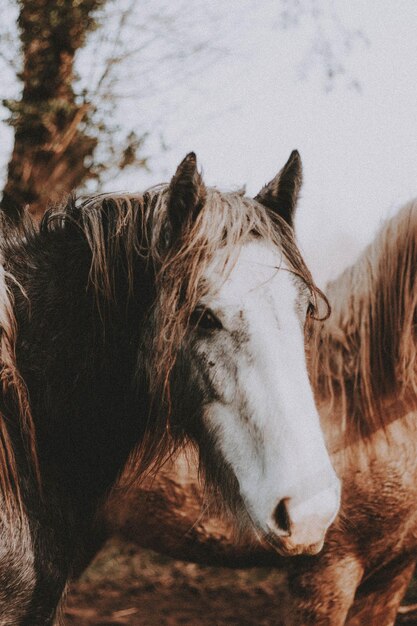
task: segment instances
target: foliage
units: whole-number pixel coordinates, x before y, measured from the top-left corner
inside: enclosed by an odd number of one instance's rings
[[[37,207],[77,185],[88,173],[89,168],[85,161],[86,157],[91,156],[98,140],[86,131],[90,105],[86,100],[77,96],[73,90],[74,72],[74,56],[78,48],[84,44],[87,33],[97,26],[97,13],[106,0],[59,0],[52,4],[46,0],[18,0],[19,16],[18,21],[23,59],[23,68],[19,76],[23,84],[22,97],[17,100],[7,100],[3,102],[10,112],[9,123],[15,128],[15,144],[8,170],[8,176],[1,207],[11,218],[17,218],[20,212],[19,207],[30,203]]]

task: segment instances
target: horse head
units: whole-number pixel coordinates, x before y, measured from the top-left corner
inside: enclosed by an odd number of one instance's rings
[[[179,166],[166,193],[166,218],[164,244],[168,251],[161,270],[161,300],[155,310],[162,310],[173,293],[178,293],[176,304],[169,316],[162,316],[164,350],[159,351],[159,369],[171,359],[166,349],[182,320],[181,335],[170,375],[170,393],[171,429],[194,441],[199,451],[202,469],[209,484],[214,485],[224,502],[282,554],[317,553],[322,547],[326,531],[336,516],[339,507],[340,487],[327,452],[307,371],[304,338],[305,325],[317,306],[318,291],[298,251],[292,230],[294,211],[301,182],[301,160],[295,150],[280,173],[252,200],[239,193],[225,194],[205,187],[192,152]]]

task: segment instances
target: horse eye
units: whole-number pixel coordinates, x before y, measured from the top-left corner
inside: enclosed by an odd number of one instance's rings
[[[216,316],[210,309],[202,307],[197,307],[194,311],[191,316],[191,321],[192,325],[202,330],[217,330],[222,328],[222,325],[220,321]]]

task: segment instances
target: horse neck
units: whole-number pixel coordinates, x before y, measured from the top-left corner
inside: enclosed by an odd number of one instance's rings
[[[327,293],[332,309],[331,317],[313,330],[311,364],[312,380],[325,421],[338,422],[340,432],[349,441],[367,436],[417,408],[417,375],[416,344],[414,330],[417,306],[417,203],[413,202],[403,208],[400,213],[385,224],[378,235],[353,266],[328,285]]]
[[[133,447],[140,439],[147,407],[144,394],[139,399],[134,384],[140,331],[147,301],[145,280],[142,276],[143,298],[138,303],[127,299],[127,285],[116,289],[115,302],[100,301],[95,288],[88,288],[91,255],[86,245],[59,237],[59,233],[42,242],[42,249],[27,250],[25,266],[15,270],[22,288],[14,288],[17,329],[16,354],[18,366],[31,400],[31,409],[36,430],[39,461],[44,479],[58,477],[69,493],[86,500],[98,497],[113,483]],[[13,261],[9,269],[13,273]]]

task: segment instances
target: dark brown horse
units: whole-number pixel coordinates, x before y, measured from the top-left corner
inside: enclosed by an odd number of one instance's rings
[[[299,155],[294,152],[280,174],[253,201],[238,193],[226,194],[205,187],[191,153],[180,165],[170,184],[153,189],[141,196],[102,195],[47,211],[39,229],[27,222],[17,229],[5,228],[1,245],[0,324],[1,393],[0,398],[0,623],[4,626],[45,626],[57,620],[57,608],[68,580],[79,570],[97,538],[94,529],[96,510],[128,460],[138,478],[187,439],[198,449],[202,469],[220,500],[231,509],[240,525],[249,527],[286,554],[315,553],[322,548],[325,532],[337,513],[340,487],[326,450],[306,369],[303,332],[306,321],[317,309],[321,297],[300,255],[288,222],[297,196],[301,176]]]
[[[166,552],[178,558],[235,566],[271,564],[282,569],[286,576],[286,600],[276,617],[276,624],[332,626],[389,626],[394,624],[399,605],[412,575],[417,557],[417,269],[417,204],[414,200],[384,225],[379,234],[354,265],[328,286],[327,293],[333,311],[329,319],[313,327],[308,345],[311,378],[332,460],[343,485],[340,515],[328,532],[323,552],[315,556],[287,559],[278,557],[269,548],[233,538],[233,526],[207,513],[207,498],[198,487],[195,465],[181,456],[170,466],[165,466],[155,482],[146,484],[130,493],[124,502],[110,503],[107,524],[142,545]],[[153,527],[147,521],[153,518],[159,522]]]

